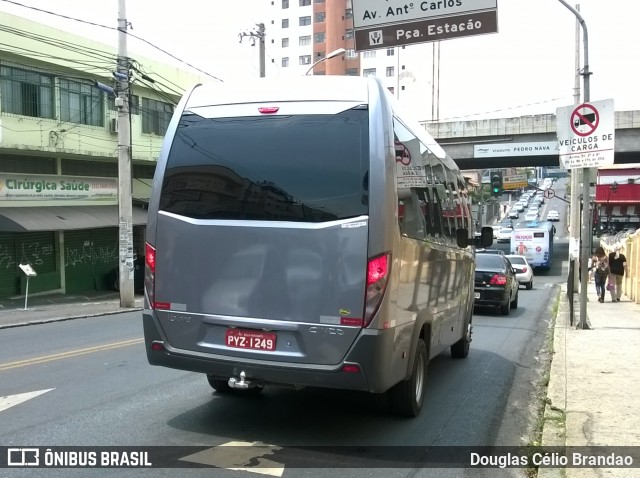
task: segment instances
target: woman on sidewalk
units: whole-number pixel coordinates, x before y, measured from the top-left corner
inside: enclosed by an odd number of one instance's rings
[[[594,269],[594,277],[596,290],[599,302],[603,303],[606,289],[606,281],[610,273],[609,262],[603,247],[598,247],[595,252],[596,261],[593,267]]]
[[[620,251],[621,247],[619,245],[615,247],[614,252],[609,254],[609,263],[610,273],[609,282],[611,297],[613,302],[619,302],[622,294],[622,283],[625,274],[628,274],[627,263],[626,257]]]

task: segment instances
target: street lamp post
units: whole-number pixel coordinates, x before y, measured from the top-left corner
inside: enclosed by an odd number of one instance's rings
[[[312,64],[305,74],[305,76],[309,74],[313,69],[316,65],[327,60],[335,57],[345,53],[347,49],[343,48],[339,48],[329,53]]]
[[[587,272],[588,264],[588,258],[590,255],[590,240],[591,228],[589,212],[589,207],[590,201],[589,197],[590,187],[590,168],[582,168],[582,179],[583,183],[582,192],[582,220],[580,256],[580,268],[582,272],[580,279],[580,320],[576,327],[580,329],[589,329],[586,319],[587,305],[587,298],[588,276]],[[588,32],[586,24],[583,18],[577,10],[569,5],[565,0],[559,0],[565,7],[572,11],[580,23],[583,31],[584,55],[584,66],[581,74],[583,78],[584,102],[587,103],[590,101],[590,85],[589,78],[591,74],[589,70],[588,51]]]

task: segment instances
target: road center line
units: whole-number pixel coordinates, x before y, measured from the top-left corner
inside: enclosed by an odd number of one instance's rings
[[[0,364],[0,371],[8,370],[36,364],[51,362],[58,360],[114,349],[142,343],[145,339],[139,338],[107,344],[64,352],[56,354],[18,361]]]

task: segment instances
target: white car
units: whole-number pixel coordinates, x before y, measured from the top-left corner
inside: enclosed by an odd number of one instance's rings
[[[538,219],[538,215],[537,212],[527,212],[524,217],[525,221],[535,221]]]
[[[533,271],[525,256],[519,255],[506,255],[506,257],[511,263],[516,272],[516,277],[520,285],[525,285],[526,289],[530,291],[533,287]]]
[[[519,213],[517,209],[512,209],[507,213],[508,218],[513,219],[518,219],[519,217]]]
[[[513,230],[512,228],[501,228],[496,235],[496,240],[498,243],[503,242],[509,242],[511,241],[511,237]]]
[[[547,221],[559,221],[560,218],[559,215],[558,211],[554,210],[550,210],[547,214]]]

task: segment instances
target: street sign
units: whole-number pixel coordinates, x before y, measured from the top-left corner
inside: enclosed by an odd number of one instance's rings
[[[497,32],[497,0],[459,0],[447,2],[442,1],[436,2],[407,3],[403,0],[353,0],[355,43],[355,50],[360,51],[435,41]]]
[[[404,0],[352,0],[354,29],[375,27],[387,24],[395,24],[418,20],[448,16],[485,10],[497,9],[497,0],[475,0],[437,1],[408,2]]]
[[[543,194],[546,199],[552,199],[555,195],[555,191],[552,189],[546,189]]]
[[[613,99],[581,104],[577,107],[573,106],[558,108],[556,114],[560,164],[567,169],[596,167],[614,164],[615,126]]]
[[[558,155],[558,142],[557,141],[526,142],[522,143],[502,143],[482,144],[474,145],[474,158],[522,156]]]
[[[526,174],[515,174],[517,175],[503,176],[503,190],[514,190],[522,188],[526,188],[528,185],[528,179]]]

